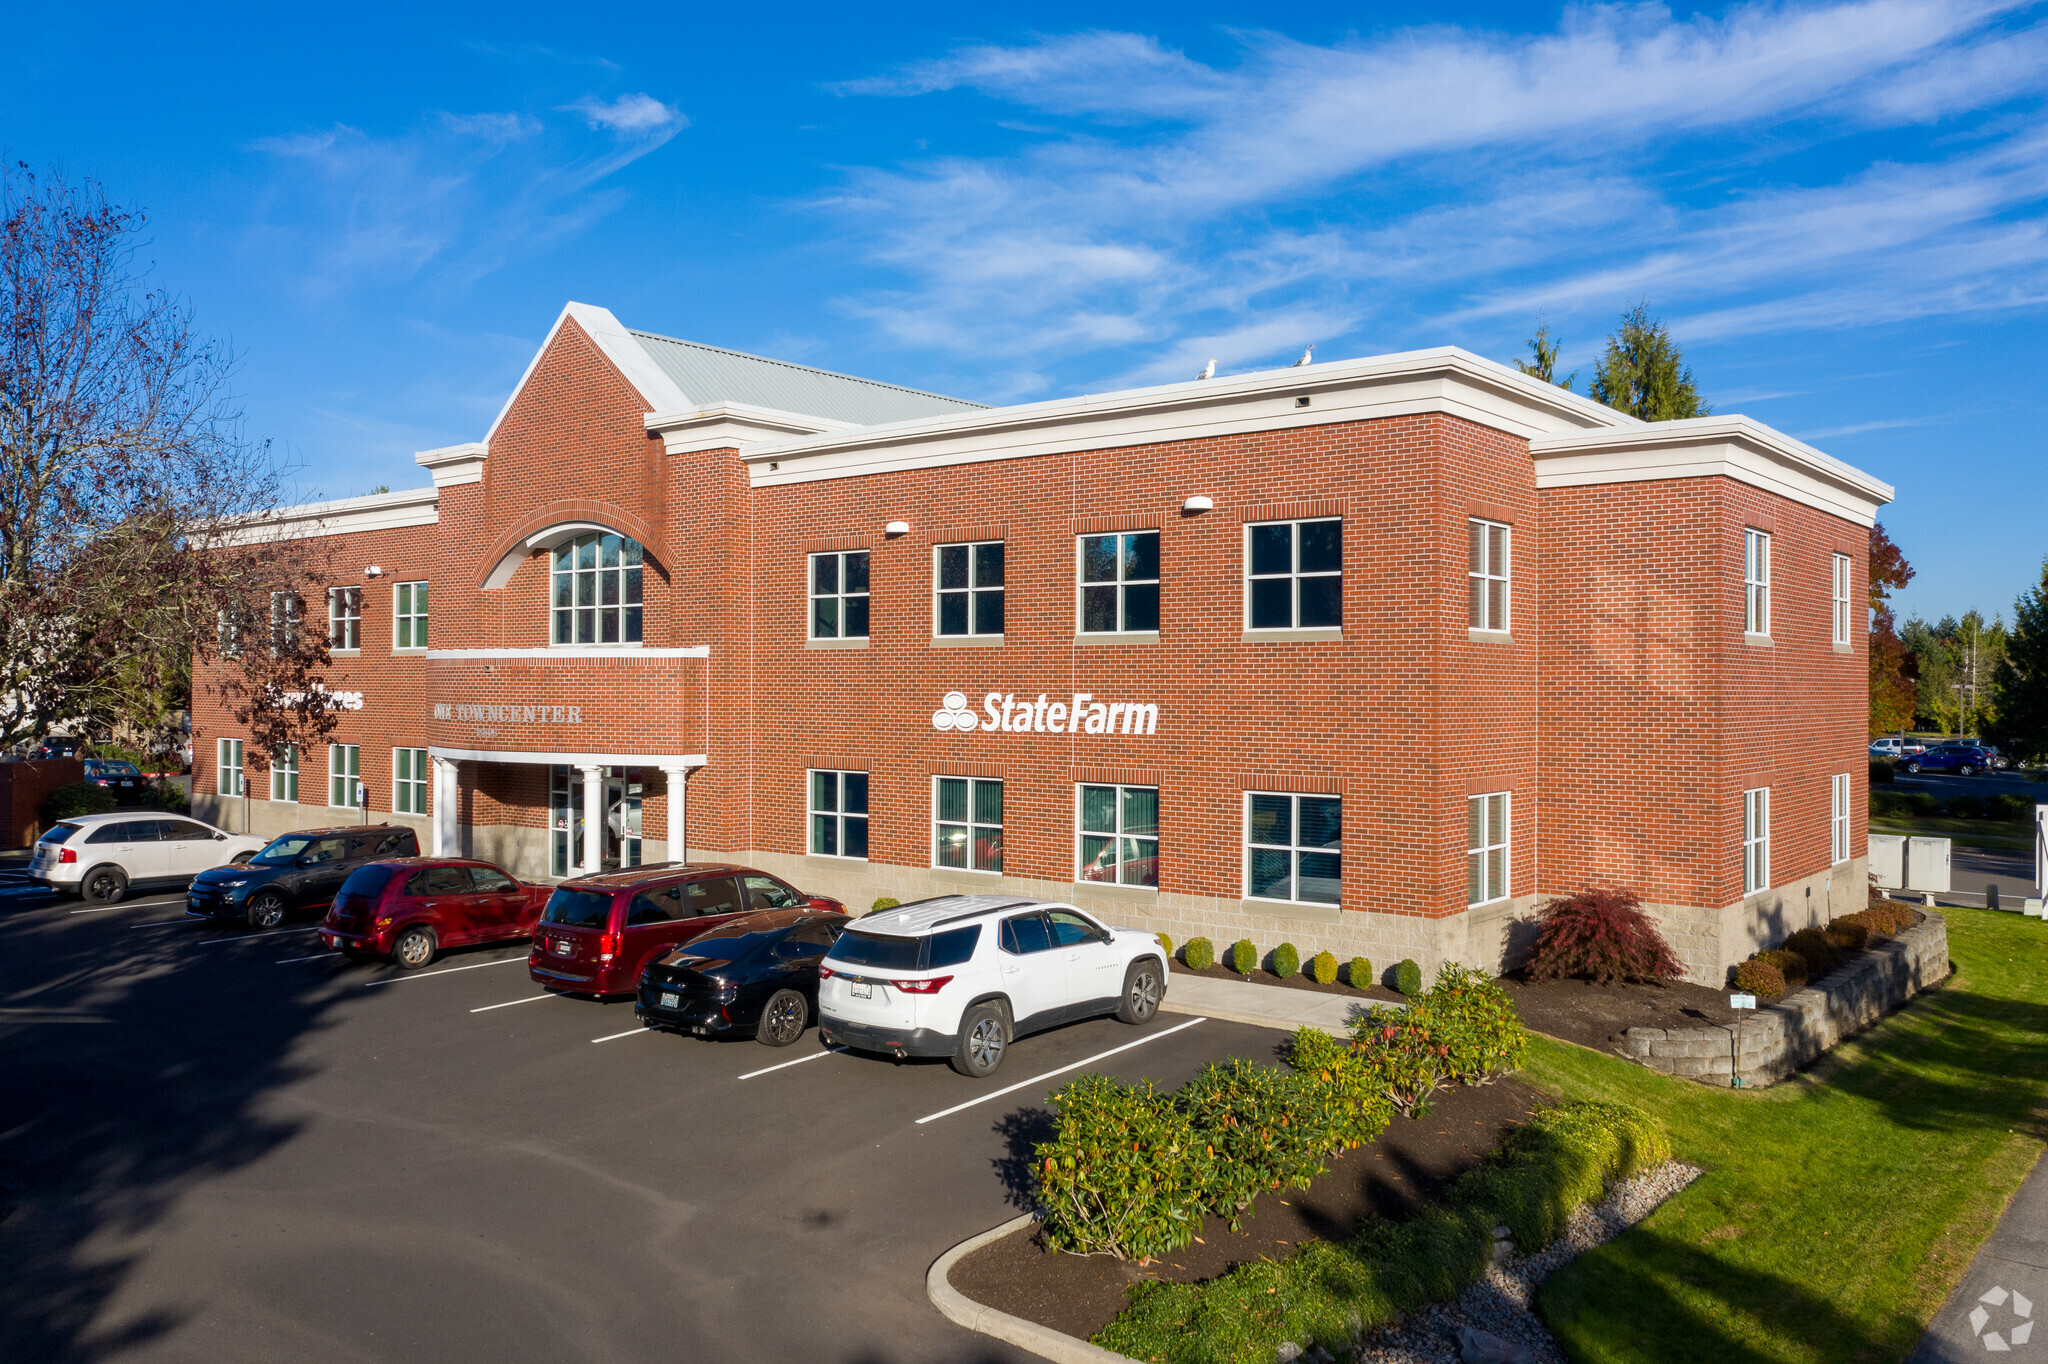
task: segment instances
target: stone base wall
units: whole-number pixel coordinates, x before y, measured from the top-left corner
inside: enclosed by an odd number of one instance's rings
[[[431,821],[425,816],[406,815],[373,809],[366,811],[304,802],[271,801],[266,799],[230,797],[201,793],[190,798],[192,815],[227,831],[269,838],[298,830],[353,825],[361,823],[407,825],[416,830],[423,853],[431,849]]]
[[[1871,949],[1858,954],[1827,975],[1735,1025],[1679,1029],[1630,1028],[1623,1036],[1622,1054],[1655,1070],[1717,1086],[1764,1087],[1803,1069],[1842,1040],[1870,1026],[1927,987],[1945,978],[1950,970],[1944,918],[1922,911],[1919,923]]]
[[[1685,967],[1687,981],[1717,989],[1727,986],[1730,970],[1759,950],[1780,944],[1795,931],[1812,926],[1824,926],[1833,918],[1860,911],[1868,905],[1867,857],[1859,857],[1812,875],[1760,892],[1724,907],[1644,903],[1644,907]]]

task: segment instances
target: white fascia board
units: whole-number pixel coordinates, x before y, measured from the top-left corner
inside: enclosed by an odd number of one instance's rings
[[[703,754],[649,754],[480,750],[430,746],[429,757],[440,760],[581,767],[635,766],[662,769],[695,769],[708,766],[708,756]]]
[[[1894,487],[1846,463],[1745,416],[1729,415],[1647,424],[1629,429],[1549,435],[1531,440],[1538,488],[1585,486],[1608,483],[1726,476],[1865,526],[1874,524],[1879,509],[1894,499]]]
[[[415,463],[428,469],[436,488],[481,483],[489,448],[486,442],[467,442],[415,453]]]
[[[430,660],[463,661],[513,659],[569,661],[590,660],[645,660],[709,658],[709,645],[668,648],[606,645],[515,648],[429,649],[425,656]]]
[[[1289,429],[1424,413],[1448,413],[1524,438],[1601,427],[1635,427],[1643,424],[1627,415],[1457,348],[1442,348],[965,413],[766,442],[743,451],[755,487],[969,463]]]
[[[574,320],[634,388],[650,410],[667,411],[688,407],[689,400],[608,309],[572,301],[566,304],[491,425],[484,441],[488,444],[566,321]]]
[[[711,449],[736,447],[761,441],[855,429],[855,424],[741,403],[724,402],[678,411],[649,412],[644,414],[645,430],[662,435],[667,453],[678,454]]]
[[[241,519],[239,524],[215,537],[215,543],[225,545],[259,543],[270,540],[326,537],[350,533],[432,525],[438,522],[438,488],[432,486],[282,508],[272,514]]]

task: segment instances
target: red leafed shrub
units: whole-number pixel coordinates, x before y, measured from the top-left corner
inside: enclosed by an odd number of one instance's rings
[[[1786,979],[1776,966],[1769,962],[1753,958],[1740,964],[1734,969],[1733,984],[1736,990],[1756,995],[1759,999],[1774,1000],[1783,996],[1789,987]]]
[[[1527,969],[1531,981],[1548,981],[1571,977],[1588,977],[1599,983],[1677,978],[1685,971],[1631,892],[1590,887],[1570,897],[1550,900],[1538,913],[1539,935]]]

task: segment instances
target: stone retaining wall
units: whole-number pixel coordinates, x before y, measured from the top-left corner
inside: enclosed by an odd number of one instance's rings
[[[1940,915],[1922,911],[1918,923],[1873,948],[1857,954],[1830,973],[1736,1024],[1684,1029],[1629,1028],[1622,1038],[1621,1053],[1655,1070],[1727,1088],[1736,1076],[1743,1088],[1768,1086],[1802,1069],[1844,1039],[1869,1026],[1950,972],[1945,921]]]

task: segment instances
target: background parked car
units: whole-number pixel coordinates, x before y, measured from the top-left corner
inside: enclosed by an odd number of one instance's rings
[[[206,871],[246,859],[262,847],[263,839],[233,834],[187,816],[141,815],[130,813],[83,815],[58,822],[42,835],[33,849],[29,870],[32,880],[59,890],[77,893],[95,904],[115,904],[136,887],[184,885]]]
[[[83,781],[88,784],[108,789],[132,791],[142,786],[144,778],[134,763],[120,760],[87,759],[83,763]]]
[[[387,858],[417,856],[417,836],[409,826],[370,825],[300,831],[277,837],[242,865],[205,872],[194,880],[187,894],[187,914],[199,917],[245,920],[253,929],[275,928],[293,911],[326,906],[351,873],[365,863]]]
[[[411,857],[382,860],[356,866],[337,891],[322,926],[322,942],[361,962],[385,956],[405,970],[426,966],[442,948],[530,938],[549,894],[546,887],[525,885],[492,863],[473,859]]]
[[[636,1014],[652,1026],[692,1032],[701,1037],[752,1036],[766,1045],[780,1047],[796,1043],[815,1014],[819,980],[816,967],[849,921],[848,915],[803,909],[749,914],[725,922],[647,964],[640,983]]]
[[[1902,770],[1910,773],[1927,772],[1953,772],[1959,775],[1967,776],[1992,770],[1991,756],[1982,748],[1967,744],[1942,744],[1920,753],[1908,755],[1901,763]]]
[[[78,757],[82,749],[84,740],[77,736],[52,736],[43,740],[27,753],[27,759],[34,761]]]

